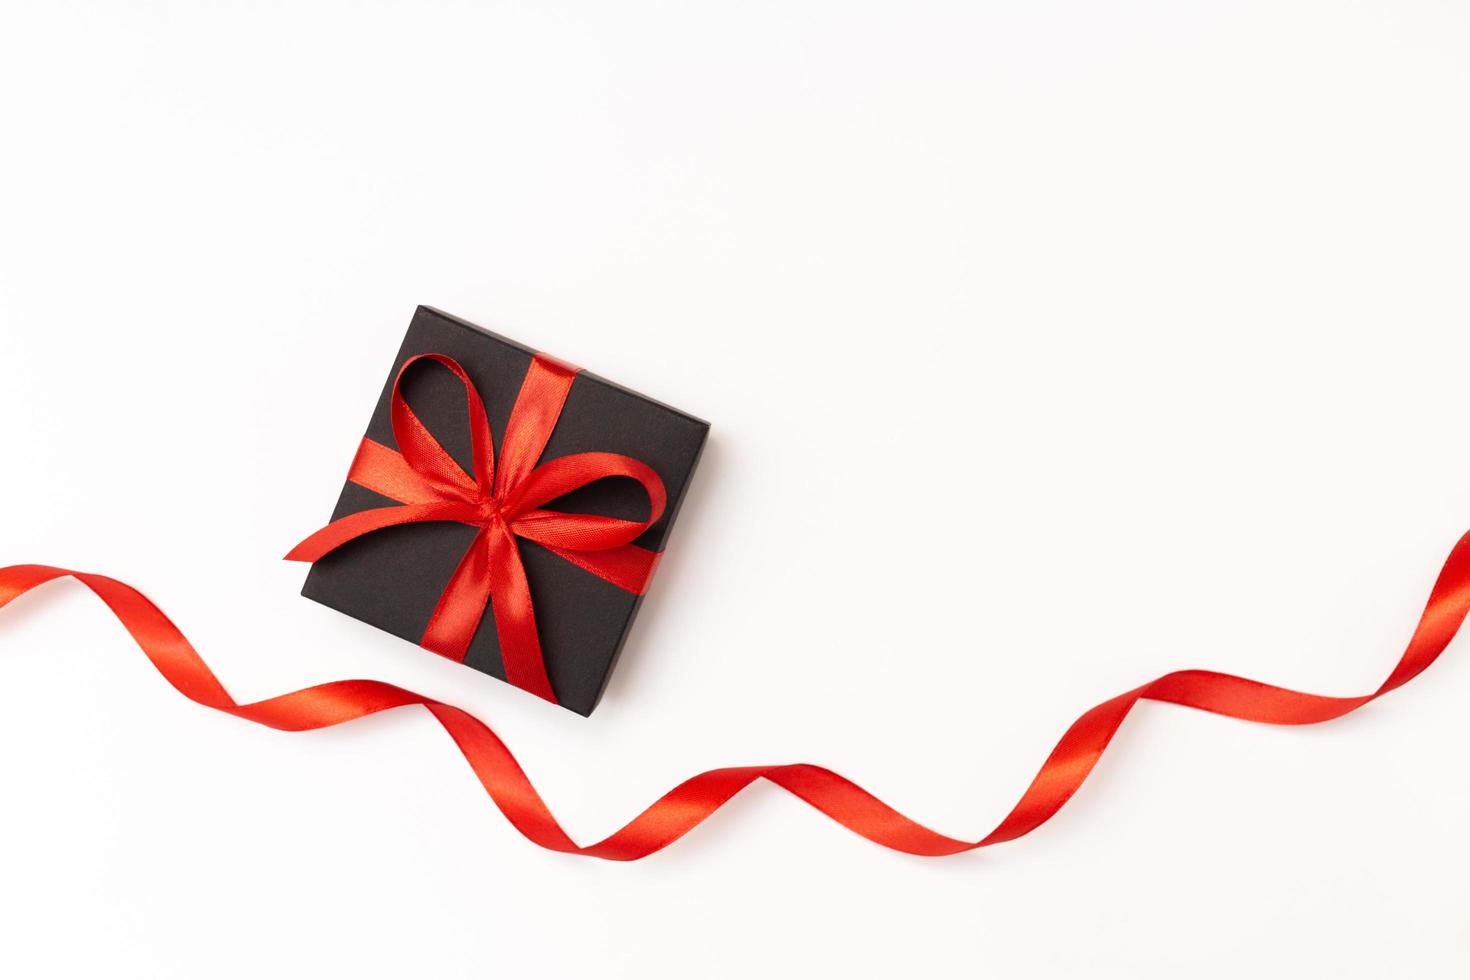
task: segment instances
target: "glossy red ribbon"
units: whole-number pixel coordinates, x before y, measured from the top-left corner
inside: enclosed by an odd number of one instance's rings
[[[492,607],[507,681],[556,704],[541,652],[530,591],[516,538],[534,541],[566,560],[631,593],[642,594],[660,556],[630,543],[660,518],[666,503],[665,487],[657,473],[639,460],[613,453],[586,451],[536,465],[557,423],[577,369],[539,353],[533,358],[507,423],[497,469],[490,429],[480,395],[462,367],[447,355],[432,353],[409,358],[396,376],[391,395],[391,421],[398,452],[365,437],[349,472],[349,480],[402,504],[347,515],[309,536],[285,557],[311,563],[353,539],[389,526],[426,521],[456,521],[476,526],[479,530],[441,595],[420,642],[427,649],[462,662],[488,605]],[[399,392],[404,373],[420,360],[438,363],[453,373],[465,388],[474,475],[466,474],[417,417]],[[644,522],[542,509],[543,504],[593,482],[610,477],[628,477],[642,485],[650,500],[650,514]]]
[[[1404,653],[1386,680],[1373,693],[1355,697],[1329,697],[1290,690],[1227,674],[1196,670],[1173,672],[1111,699],[1084,713],[1065,733],[1015,807],[990,834],[973,843],[945,836],[910,820],[852,782],[825,768],[804,764],[755,766],[710,770],[680,784],[611,836],[596,844],[579,846],[565,833],[503,742],[484,724],[462,710],[380,681],[352,680],[327,683],[250,704],[237,704],[180,632],[157,607],[131,586],[107,577],[35,564],[0,568],[0,606],[46,582],[69,575],[81,581],[107,604],[159,671],[180,693],[200,704],[277,729],[298,731],[322,728],[405,705],[424,705],[450,734],[493,801],[522,835],[545,849],[615,860],[635,860],[660,850],[693,829],[744,788],[760,778],[776,784],[854,832],[887,848],[919,855],[949,855],[1018,838],[1046,822],[1079,789],[1130,710],[1141,700],[1164,701],[1249,721],[1285,725],[1317,723],[1342,716],[1408,682],[1435,661],[1458,630],[1470,608],[1470,537],[1469,533],[1455,545],[1432,590],[1424,612]]]

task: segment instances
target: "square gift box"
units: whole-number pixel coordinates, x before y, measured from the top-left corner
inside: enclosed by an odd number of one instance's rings
[[[591,714],[606,685],[679,509],[708,432],[707,423],[435,309],[418,307],[373,413],[367,432],[328,526],[302,543],[290,557],[313,561],[302,595],[489,674],[511,681],[582,715]],[[476,392],[492,445],[478,447],[474,436]]]

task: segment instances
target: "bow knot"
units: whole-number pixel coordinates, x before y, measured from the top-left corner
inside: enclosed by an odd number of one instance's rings
[[[505,517],[497,500],[494,496],[480,498],[477,514],[478,522],[482,527],[486,527],[505,522]]]
[[[556,703],[542,656],[529,589],[517,539],[528,540],[628,592],[642,594],[659,556],[631,543],[662,516],[666,491],[657,473],[640,461],[617,453],[586,452],[537,463],[556,424],[577,369],[541,354],[533,358],[507,423],[498,465],[481,397],[463,368],[449,356],[430,352],[408,359],[395,377],[389,412],[397,451],[365,437],[349,472],[349,480],[399,502],[399,506],[372,509],[343,517],[305,539],[286,558],[312,562],[353,539],[388,526],[425,521],[455,521],[477,527],[478,532],[443,591],[420,642],[425,648],[462,662],[488,605],[492,608],[507,681]],[[399,392],[404,371],[420,360],[437,362],[456,376],[465,389],[472,448],[472,473],[466,473],[420,421]],[[545,509],[544,505],[580,487],[610,477],[627,477],[640,483],[649,498],[649,515],[643,522]]]

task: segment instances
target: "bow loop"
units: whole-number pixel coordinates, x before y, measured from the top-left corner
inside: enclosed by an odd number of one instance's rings
[[[616,548],[629,544],[647,530],[648,522],[631,521],[597,515],[541,510],[537,509],[521,514],[511,522],[511,529],[515,535],[555,549],[599,551]]]
[[[641,484],[649,499],[651,513],[643,525],[644,530],[661,517],[666,505],[666,495],[662,481],[654,470],[640,461],[624,455],[602,452],[585,452],[557,458],[535,468],[503,501],[508,515],[519,515],[599,480],[616,477],[630,478]]]
[[[391,397],[390,414],[394,437],[404,460],[423,480],[447,495],[461,500],[492,496],[495,464],[492,439],[482,400],[473,383],[458,362],[446,355],[431,353],[411,357],[403,365],[395,378]],[[425,361],[438,363],[455,375],[465,389],[472,448],[473,477],[467,474],[422,423],[401,395],[401,386],[405,373],[416,364]]]

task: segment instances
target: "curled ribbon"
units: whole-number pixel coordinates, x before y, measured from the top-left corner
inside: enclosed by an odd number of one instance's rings
[[[107,604],[159,671],[181,694],[202,705],[277,729],[298,731],[322,728],[405,705],[424,705],[448,732],[495,804],[524,837],[546,849],[613,860],[635,860],[659,851],[697,826],[744,788],[761,778],[776,784],[859,835],[892,850],[927,856],[949,855],[1019,838],[1045,823],[1078,791],[1129,712],[1141,700],[1163,701],[1244,720],[1281,725],[1311,724],[1340,717],[1407,683],[1434,662],[1455,635],[1470,609],[1470,536],[1458,541],[1439,575],[1406,650],[1386,680],[1371,694],[1353,697],[1329,697],[1290,690],[1227,674],[1196,670],[1175,671],[1095,706],[1072,723],[1010,813],[986,837],[972,843],[939,834],[908,818],[853,783],[826,768],[805,764],[751,766],[710,770],[681,783],[616,832],[595,845],[579,846],[565,833],[506,746],[490,728],[463,710],[382,682],[366,680],[335,681],[245,705],[235,702],[175,625],[135,588],[108,577],[39,565],[0,567],[0,606],[45,583],[69,575],[79,580]]]
[[[573,564],[629,592],[642,595],[660,555],[630,543],[660,518],[666,503],[665,487],[655,470],[632,457],[604,452],[577,453],[536,465],[556,425],[577,369],[545,355],[534,356],[507,423],[497,469],[489,425],[480,395],[462,367],[447,355],[432,353],[411,357],[398,371],[391,394],[391,424],[399,452],[364,437],[349,472],[349,481],[400,502],[401,506],[370,509],[338,519],[302,541],[285,558],[311,563],[351,540],[389,526],[426,521],[456,521],[476,526],[479,530],[442,593],[421,640],[421,645],[452,660],[463,661],[488,604],[493,611],[507,681],[556,704],[542,655],[530,591],[516,538],[534,541]],[[420,360],[438,363],[454,373],[465,389],[472,448],[473,477],[466,473],[426,428],[400,394],[403,373]],[[650,514],[644,522],[545,509],[542,504],[608,476],[637,480],[649,496]]]

